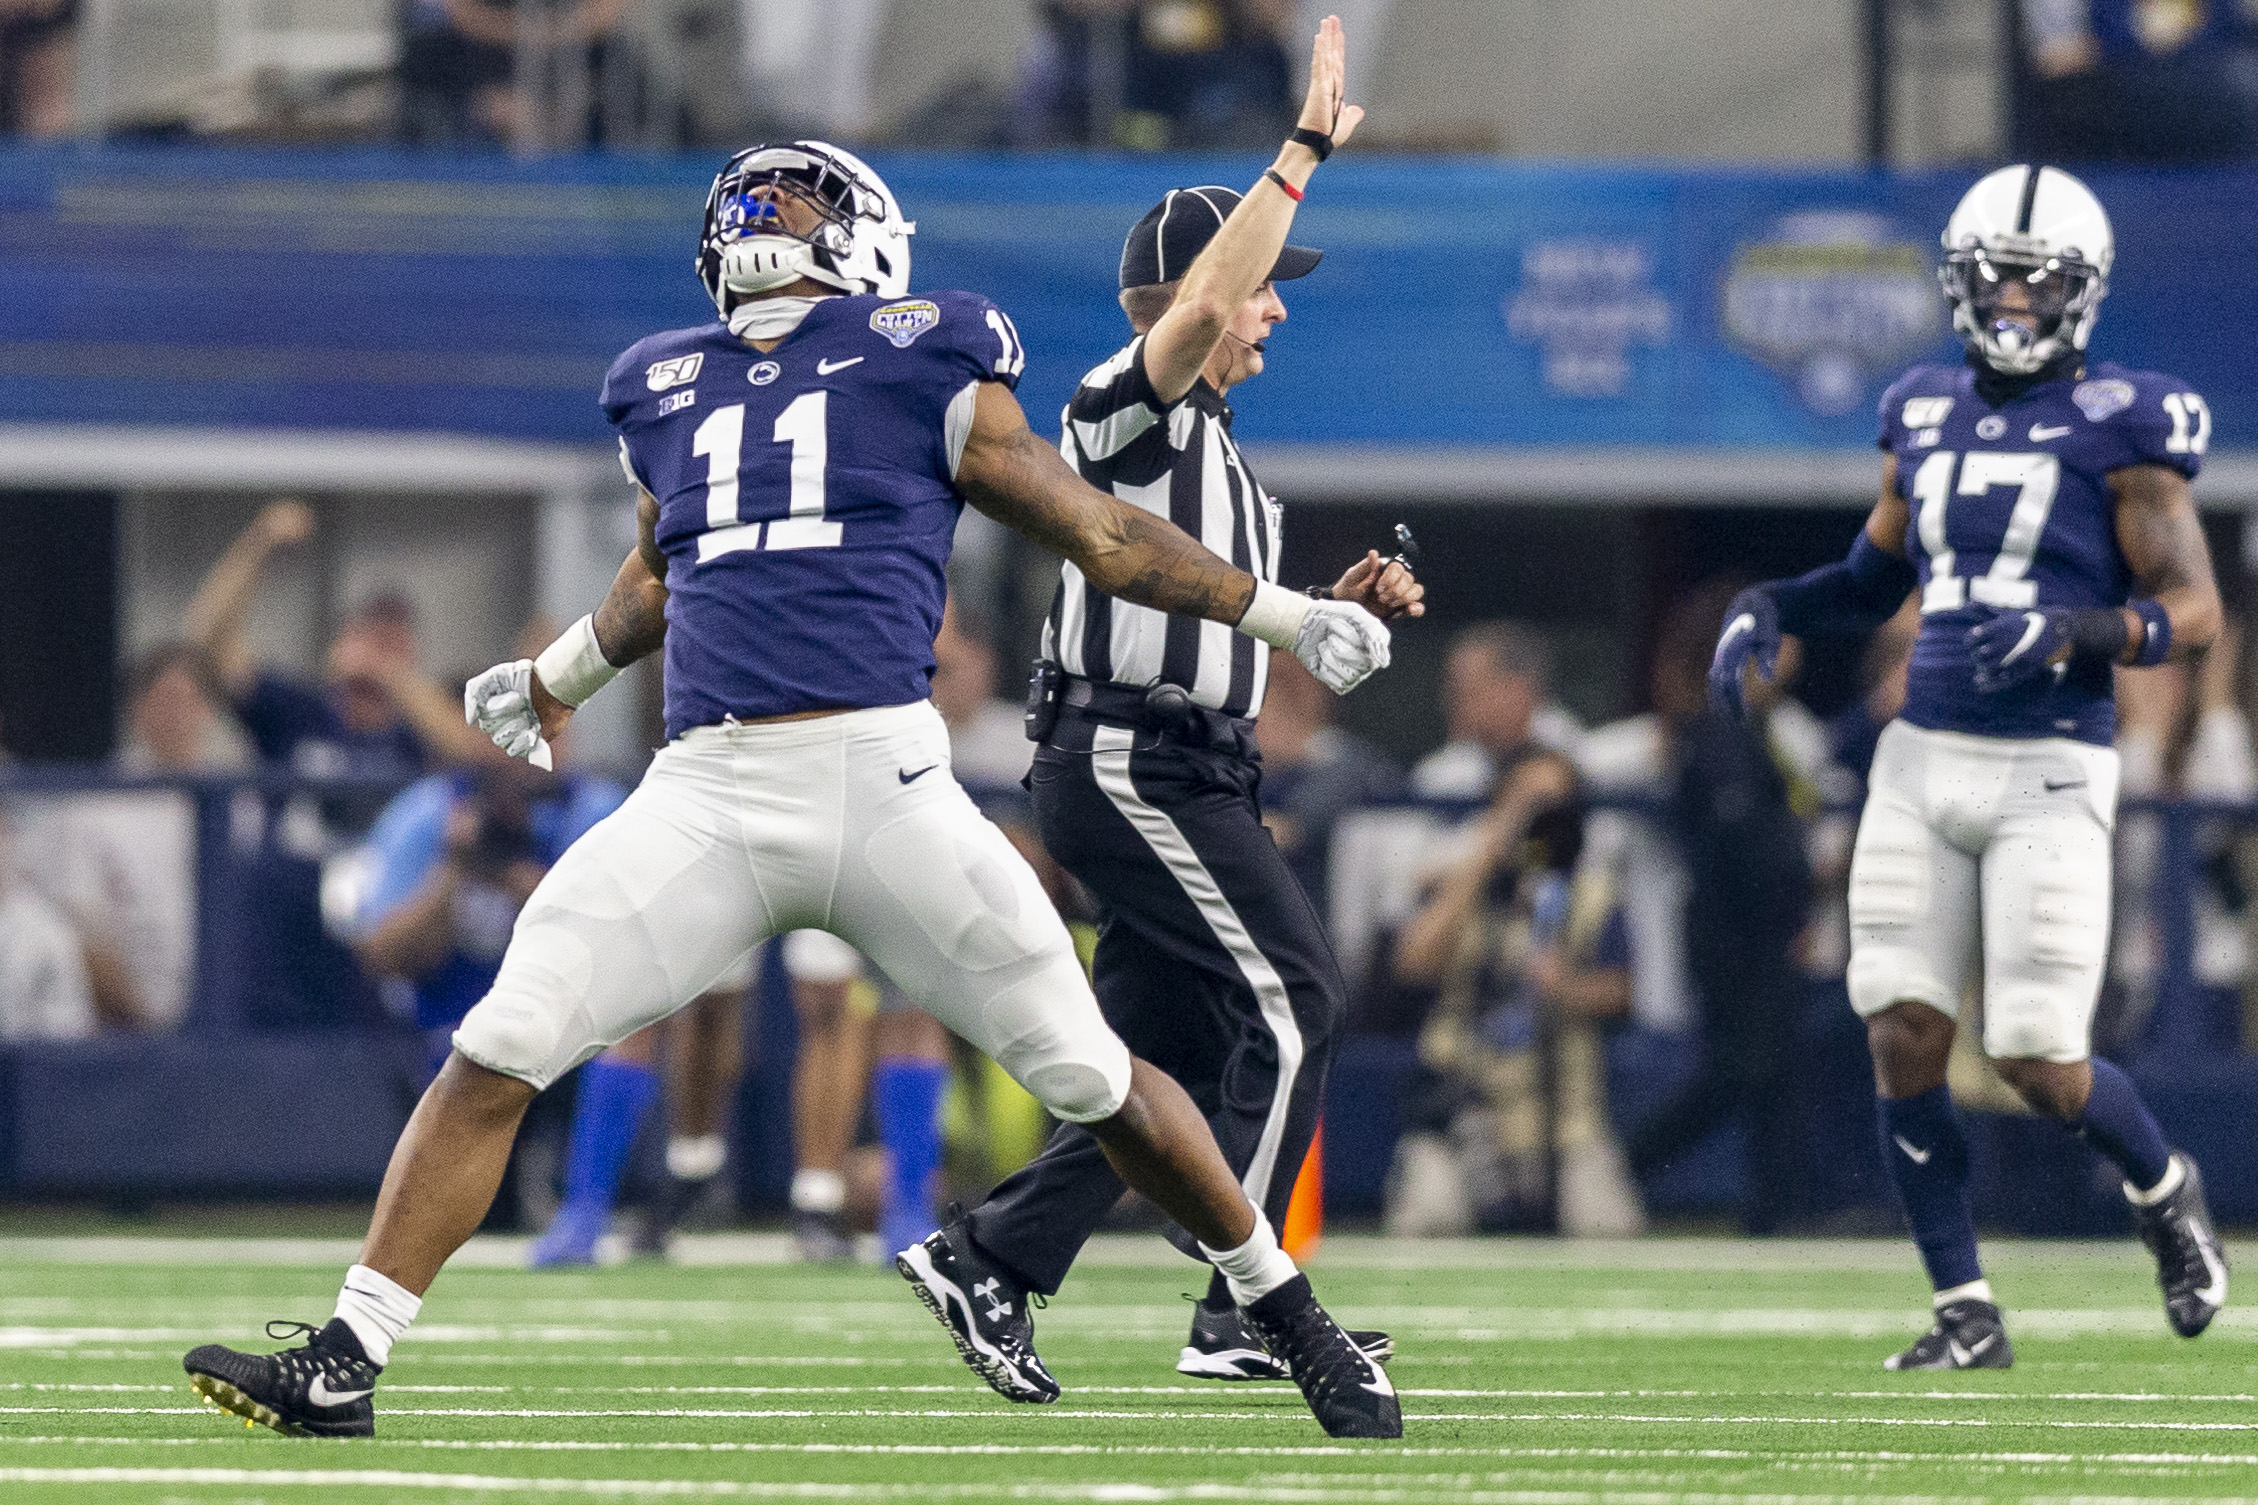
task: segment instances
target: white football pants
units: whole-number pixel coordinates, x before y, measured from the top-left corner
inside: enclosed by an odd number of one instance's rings
[[[2002,739],[1923,729],[1898,720],[1881,734],[1851,866],[1849,904],[1853,935],[1848,981],[1852,1005],[1865,1018],[1901,1001],[1918,1001],[1954,1018],[1981,941],[1983,1048],[1993,1058],[2036,1058],[2062,1063],[2085,1060],[2110,934],[2111,836],[2120,774],[2114,750],[2069,739]]]
[[[518,919],[494,988],[463,1020],[453,1044],[470,1061],[538,1087],[697,997],[740,956],[770,935],[802,929],[828,930],[870,958],[923,1008],[999,1063],[1061,1120],[1092,1121],[1111,1116],[1128,1094],[1130,1055],[1102,1017],[1063,923],[1026,862],[953,780],[945,725],[928,702],[792,722],[696,728],[664,748],[624,805],[578,840],[542,880]]]

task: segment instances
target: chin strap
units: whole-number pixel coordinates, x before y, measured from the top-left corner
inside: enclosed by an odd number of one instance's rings
[[[749,301],[734,308],[726,318],[731,333],[742,339],[777,339],[791,333],[823,298],[814,296],[778,296]]]

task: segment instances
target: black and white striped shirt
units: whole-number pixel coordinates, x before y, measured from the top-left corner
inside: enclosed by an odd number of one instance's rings
[[[1062,414],[1062,454],[1090,484],[1170,521],[1214,552],[1265,581],[1275,581],[1281,542],[1282,509],[1259,487],[1230,434],[1231,411],[1220,392],[1203,379],[1173,405],[1163,404],[1144,369],[1142,335],[1086,376]],[[1167,613],[1100,594],[1069,561],[1044,634],[1044,653],[1072,675],[1136,686],[1167,681],[1189,690],[1196,704],[1234,716],[1254,717],[1261,706],[1267,679],[1268,649],[1224,623]]]

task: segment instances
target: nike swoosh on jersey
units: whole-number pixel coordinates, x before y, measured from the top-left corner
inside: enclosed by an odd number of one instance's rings
[[[825,376],[859,363],[866,359],[863,355],[837,361],[826,359],[819,359],[816,367],[818,376]]]
[[[2050,426],[2035,424],[2029,429],[2029,438],[2031,442],[2043,442],[2065,436],[2072,432],[2072,426],[2068,425]]]
[[[2059,782],[2049,779],[2042,779],[2042,784],[2047,791],[2054,792],[2086,787],[2088,781],[2082,778]]]
[[[327,1408],[345,1405],[367,1397],[373,1393],[373,1388],[345,1391],[332,1391],[327,1388],[326,1375],[317,1374],[308,1389],[308,1399],[315,1405]]]
[[[1933,1149],[1918,1149],[1902,1135],[1893,1135],[1894,1142],[1917,1165],[1926,1165],[1933,1154]]]
[[[936,763],[913,771],[899,771],[898,777],[901,784],[906,785],[911,783],[941,765]]]

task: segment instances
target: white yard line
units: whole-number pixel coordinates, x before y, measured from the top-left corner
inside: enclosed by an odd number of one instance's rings
[[[896,1419],[997,1419],[1008,1414],[1029,1421],[1102,1421],[1183,1420],[1309,1424],[1300,1408],[1284,1405],[1259,1409],[1179,1410],[1115,1410],[1052,1405],[1011,1410],[992,1405],[975,1409],[841,1408],[701,1408],[385,1407],[385,1416],[479,1419],[656,1419],[721,1421],[858,1417]],[[1917,1417],[1647,1414],[1612,1412],[1406,1412],[1405,1422],[1571,1423],[1683,1427],[1733,1426],[1961,1428],[2190,1433],[2258,1433],[2258,1421],[2160,1421]],[[210,1415],[210,1407],[116,1407],[0,1406],[0,1415]]]
[[[1109,1444],[852,1444],[848,1443],[537,1440],[499,1439],[386,1439],[370,1446],[435,1451],[492,1452],[745,1454],[873,1456],[1110,1456],[1294,1458],[1453,1458],[1558,1462],[1748,1462],[1767,1467],[1841,1466],[1847,1468],[1964,1463],[2029,1467],[2258,1468],[2258,1453],[2103,1453],[1858,1450],[1767,1453],[1744,1448],[1406,1447],[1330,1444],[1310,1446]],[[224,1434],[189,1437],[54,1435],[0,1436],[0,1445],[30,1446],[167,1447],[240,1446],[240,1438]]]
[[[306,1470],[141,1468],[0,1469],[0,1484],[242,1486],[281,1488],[414,1490],[619,1497],[807,1499],[866,1499],[1003,1498],[1113,1502],[1140,1501],[1272,1501],[1303,1505],[1367,1505],[1450,1500],[1475,1505],[1723,1505],[1727,1502],[1760,1501],[1765,1505],[1947,1505],[1936,1495],[1820,1494],[1553,1489],[1437,1488],[1438,1481],[1420,1480],[1415,1490],[1358,1483],[1347,1489],[1318,1484],[1279,1487],[1200,1483],[1177,1486],[1116,1483],[772,1483],[726,1480],[575,1479],[469,1474],[431,1474],[392,1469]],[[2203,1499],[2211,1505],[2227,1505],[2219,1496],[2086,1497],[2079,1505],[2158,1505]],[[2026,1497],[2026,1505],[2053,1505],[2046,1497]]]

